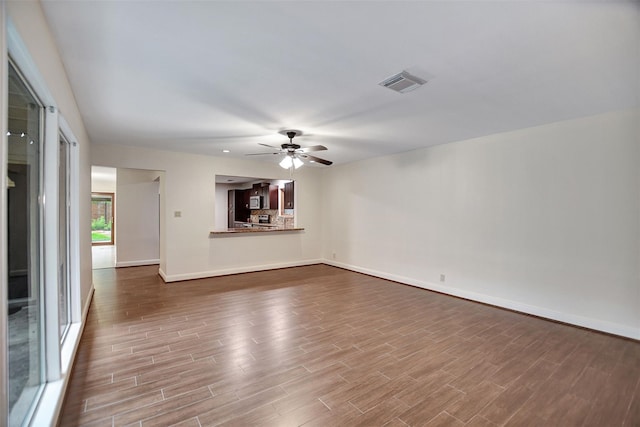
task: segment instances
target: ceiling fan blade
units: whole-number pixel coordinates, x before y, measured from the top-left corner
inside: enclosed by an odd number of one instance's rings
[[[281,148],[282,147],[276,146],[275,146],[263,143],[257,143],[260,145],[271,148],[280,150]]]
[[[281,154],[281,152],[275,152],[271,153],[254,153],[244,154],[247,156],[267,155],[274,155]]]
[[[302,153],[300,153],[299,156],[307,160],[325,165],[329,166],[330,164],[331,166],[333,162],[320,158]]]
[[[320,145],[314,145],[316,146],[304,147],[298,150],[299,152],[306,153],[308,152],[323,151],[328,149],[324,146]]]

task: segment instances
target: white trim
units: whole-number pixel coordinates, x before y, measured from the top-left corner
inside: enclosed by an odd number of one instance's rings
[[[68,246],[69,244],[69,279],[71,284],[70,289],[69,302],[71,306],[71,317],[69,320],[70,324],[82,321],[82,312],[80,284],[81,279],[80,276],[80,219],[79,184],[80,180],[79,175],[80,164],[79,157],[79,149],[76,137],[62,114],[59,114],[59,127],[60,131],[71,145],[69,163],[68,167],[70,172],[69,183],[69,198],[68,202],[70,205],[68,221],[70,225]]]
[[[202,272],[168,275],[161,269],[159,269],[159,274],[166,283],[188,280],[205,278],[244,273],[255,272],[269,270],[318,264],[322,264],[324,261],[320,259],[312,259],[308,260],[260,265],[256,266],[240,267],[209,271]]]
[[[44,159],[43,181],[44,185],[43,192],[43,232],[44,240],[43,249],[44,267],[40,281],[44,283],[43,304],[45,309],[44,326],[45,345],[43,349],[46,363],[46,381],[58,381],[61,377],[58,284],[59,275],[58,268],[59,237],[58,206],[59,198],[58,185],[59,179],[58,172],[59,154],[58,150],[59,140],[58,111],[55,107],[45,107],[44,121],[45,126],[43,155]]]
[[[142,266],[149,265],[153,265],[160,264],[160,259],[152,259],[148,260],[128,261],[116,262],[115,266],[116,268],[123,267]]]
[[[81,321],[82,323],[86,323],[86,321],[90,307],[93,297],[95,288],[93,284],[92,284],[87,297],[85,301],[84,307],[82,311],[82,316]],[[84,330],[84,325],[83,328]]]
[[[494,306],[532,315],[590,329],[633,339],[640,340],[640,330],[621,324],[561,312],[506,299],[445,286],[434,283],[356,266],[325,259],[323,263],[348,270],[365,274],[397,282],[403,284],[421,288]]]

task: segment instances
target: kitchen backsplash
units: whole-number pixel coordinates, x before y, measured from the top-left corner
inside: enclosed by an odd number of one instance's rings
[[[285,217],[279,215],[279,210],[261,209],[259,210],[251,210],[250,218],[252,223],[259,223],[258,216],[261,215],[270,215],[271,224],[276,225],[283,228],[294,228],[294,218],[289,216]]]

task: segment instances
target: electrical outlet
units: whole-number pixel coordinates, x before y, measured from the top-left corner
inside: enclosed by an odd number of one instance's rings
[[[443,282],[445,281],[445,274],[440,274],[440,281]]]
[[[182,216],[182,212],[180,211],[175,211],[174,213],[174,217],[176,218],[180,218]]]
[[[332,259],[335,260],[336,258],[336,254],[334,251],[332,254]]]

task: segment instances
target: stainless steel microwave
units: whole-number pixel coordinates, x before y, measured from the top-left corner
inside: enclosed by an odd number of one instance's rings
[[[252,196],[250,197],[249,208],[252,209],[261,209],[262,207],[262,196]]]

